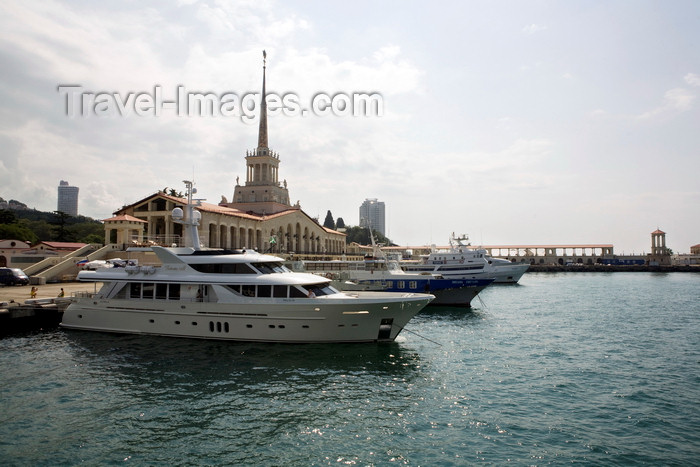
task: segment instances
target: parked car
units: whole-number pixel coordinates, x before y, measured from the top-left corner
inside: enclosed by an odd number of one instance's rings
[[[2,267],[0,270],[0,284],[7,285],[25,285],[29,284],[29,279],[27,275],[20,269],[16,268],[10,268]]]

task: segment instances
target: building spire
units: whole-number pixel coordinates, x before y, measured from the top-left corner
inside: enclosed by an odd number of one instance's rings
[[[261,103],[260,120],[259,127],[258,148],[268,148],[267,121],[266,91],[265,86],[266,57],[266,52],[263,49],[263,79],[262,92]]]

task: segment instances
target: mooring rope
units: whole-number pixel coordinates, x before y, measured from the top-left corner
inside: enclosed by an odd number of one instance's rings
[[[480,294],[476,296],[478,297],[480,303],[485,310],[487,310],[488,309]]]
[[[403,328],[404,331],[411,333],[421,338],[438,345],[439,346],[443,346],[440,343],[430,339],[417,333],[406,328]]]

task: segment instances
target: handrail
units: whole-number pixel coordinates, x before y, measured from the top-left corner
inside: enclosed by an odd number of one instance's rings
[[[43,278],[48,281],[69,271],[75,273],[77,276],[77,267],[75,261],[75,257],[80,255],[72,254],[74,255],[67,255],[57,264],[32,276]],[[90,261],[104,257],[109,252],[121,249],[117,244],[108,244],[87,255],[86,258]],[[88,250],[80,249],[84,252]]]
[[[35,263],[22,270],[29,276],[35,275],[39,272],[47,269],[58,264],[67,259],[82,255],[86,252],[96,248],[97,244],[87,244],[79,249],[71,252],[61,257],[49,257],[37,263]]]

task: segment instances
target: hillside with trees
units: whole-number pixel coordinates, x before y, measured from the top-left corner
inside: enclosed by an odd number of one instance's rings
[[[0,197],[0,238],[25,241],[34,244],[43,241],[78,242],[83,243],[104,243],[104,227],[101,222],[84,216],[73,217],[60,211],[46,212],[28,208],[25,204],[15,200],[7,201]]]

